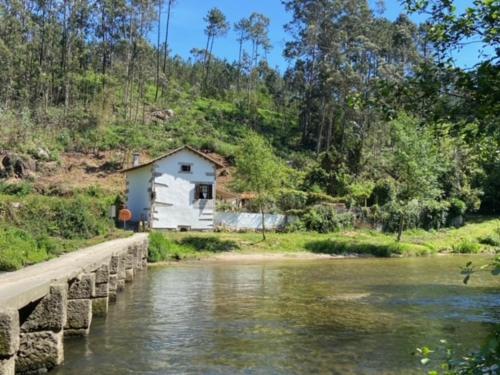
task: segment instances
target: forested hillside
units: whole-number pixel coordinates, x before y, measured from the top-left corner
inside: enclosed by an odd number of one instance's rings
[[[449,224],[446,218],[467,212],[500,213],[500,151],[499,4],[494,1],[476,2],[462,14],[457,12],[451,1],[404,1],[408,13],[390,21],[365,1],[335,0],[287,0],[282,3],[293,19],[286,27],[288,39],[283,52],[291,67],[281,72],[268,65],[265,54],[273,47],[267,32],[272,19],[256,12],[240,20],[227,20],[223,9],[212,9],[204,18],[206,45],[193,47],[190,59],[183,59],[169,48],[169,25],[178,1],[78,0],[0,0],[0,152],[25,160],[30,159],[61,165],[74,152],[103,159],[108,164],[96,166],[96,172],[114,172],[130,161],[131,152],[141,152],[153,157],[183,143],[220,154],[233,164],[238,145],[253,132],[269,141],[275,154],[291,168],[280,193],[287,204],[275,204],[276,210],[303,209],[302,195],[313,194],[339,198],[349,206],[364,207],[373,220],[389,217],[387,229],[417,225],[431,228]],[[484,51],[473,68],[464,70],[455,65],[450,53],[473,40],[483,44]],[[239,54],[238,61],[228,61],[212,54],[216,43],[232,43]],[[428,22],[416,25],[408,15],[426,13]],[[11,177],[17,173],[12,163],[4,166],[3,177]],[[238,40],[230,40],[225,36],[231,27],[238,32]]]

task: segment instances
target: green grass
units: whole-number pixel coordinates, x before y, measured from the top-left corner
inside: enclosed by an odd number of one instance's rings
[[[174,260],[204,257],[219,251],[237,251],[241,253],[283,253],[306,252],[326,254],[337,254],[341,255],[362,254],[384,257],[395,256],[418,256],[434,254],[440,252],[476,253],[481,251],[492,252],[499,251],[499,247],[479,242],[487,236],[495,234],[500,226],[500,219],[486,219],[479,222],[468,224],[458,229],[449,228],[438,231],[415,230],[404,232],[401,242],[397,242],[394,235],[365,230],[355,230],[324,234],[312,232],[268,233],[266,241],[262,241],[261,234],[252,232],[242,233],[221,232],[217,233],[181,233],[177,232],[167,233],[156,233],[152,236],[162,237],[168,244],[168,250],[161,260]]]
[[[209,256],[209,255],[217,252],[234,250],[239,249],[239,245],[234,240],[225,240],[213,235],[211,236],[202,236],[190,234],[181,238],[175,240],[170,238],[169,234],[154,232],[149,236],[149,250],[148,261],[153,263],[158,262],[175,260],[192,259]]]
[[[76,193],[69,197],[51,197],[28,193],[19,195],[16,191],[9,195],[0,195],[0,271],[11,271],[56,257],[67,252],[108,240],[128,235],[128,233],[115,228],[113,222],[106,216],[113,197],[101,196],[94,191]]]

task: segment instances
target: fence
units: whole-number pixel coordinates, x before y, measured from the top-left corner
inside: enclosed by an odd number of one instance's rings
[[[214,223],[216,227],[221,227],[234,230],[262,230],[262,219],[261,214],[253,213],[218,212],[214,216]],[[265,214],[265,221],[264,221],[266,229],[278,229],[283,227],[288,223],[295,221],[296,217],[277,214]]]

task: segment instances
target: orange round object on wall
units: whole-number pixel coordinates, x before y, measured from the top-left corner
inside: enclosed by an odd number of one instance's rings
[[[119,213],[118,217],[120,221],[125,221],[123,222],[130,221],[132,218],[132,213],[130,210],[126,209],[121,209],[119,212]]]

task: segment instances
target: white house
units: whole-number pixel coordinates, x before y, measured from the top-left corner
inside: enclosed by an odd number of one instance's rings
[[[138,160],[134,160],[134,166],[121,171],[126,174],[127,191],[127,207],[132,213],[134,222],[145,221],[149,222],[152,229],[182,230],[212,230],[214,226],[215,200],[217,168],[224,166],[203,153],[188,146],[183,146],[147,163],[139,165]]]

